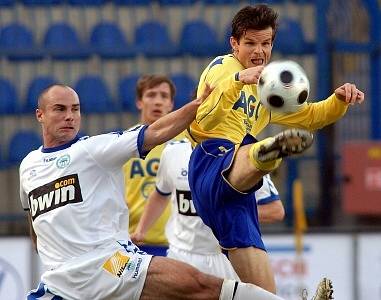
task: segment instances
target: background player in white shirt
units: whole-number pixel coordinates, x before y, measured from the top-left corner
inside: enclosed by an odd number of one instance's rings
[[[39,255],[47,271],[42,274],[40,287],[28,295],[28,299],[150,299],[242,299],[275,300],[280,298],[254,285],[215,277],[201,272],[186,263],[164,257],[153,257],[141,251],[132,243],[126,230],[128,222],[128,209],[124,201],[124,192],[122,166],[129,158],[139,156],[144,157],[150,149],[174,137],[186,128],[194,117],[198,107],[208,94],[208,87],[204,95],[148,126],[140,126],[127,131],[82,138],[78,137],[81,119],[79,98],[74,90],[64,85],[54,85],[41,92],[35,116],[42,126],[43,146],[27,155],[20,165],[20,195],[23,208],[28,211]]]
[[[141,243],[150,227],[164,211],[170,198],[172,206],[172,213],[166,227],[166,233],[169,243],[168,257],[186,262],[206,273],[226,278],[239,279],[228,259],[222,252],[217,240],[209,227],[204,224],[194,208],[188,181],[188,165],[192,149],[191,143],[186,139],[169,143],[163,151],[156,179],[156,190],[150,194],[149,200],[135,232],[130,236],[135,243]],[[277,191],[268,174],[263,177],[263,185],[255,194],[258,205],[258,214],[260,222],[274,222],[284,220],[284,209]],[[257,208],[253,200],[253,213],[257,214]]]

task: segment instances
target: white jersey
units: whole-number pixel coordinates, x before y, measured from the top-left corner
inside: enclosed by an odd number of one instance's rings
[[[170,218],[166,226],[166,235],[170,245],[182,250],[200,254],[215,254],[221,252],[219,244],[209,227],[205,225],[201,219],[197,214],[192,199],[188,181],[188,165],[190,157],[192,151],[191,144],[186,138],[184,140],[173,142],[167,145],[162,154],[161,160],[156,178],[156,188],[159,193],[163,195],[171,195],[172,213]],[[259,205],[268,203],[272,201],[279,200],[279,195],[268,174],[263,179],[263,186],[255,193],[257,202]]]
[[[117,238],[129,240],[129,236],[127,230],[129,222],[128,209],[124,200],[124,181],[121,167],[130,157],[139,157],[144,138],[145,126],[139,126],[129,131],[105,134],[92,137],[76,138],[72,142],[58,147],[45,149],[41,147],[26,156],[20,166],[20,195],[23,208],[30,211],[33,227],[37,237],[37,249],[43,264],[50,270],[57,268],[64,263],[105,245],[111,240]]]

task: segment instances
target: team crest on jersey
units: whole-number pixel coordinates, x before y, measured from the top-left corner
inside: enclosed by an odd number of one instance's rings
[[[28,195],[29,199],[29,203],[31,215],[33,220],[40,215],[60,207],[67,205],[67,204],[78,203],[83,201],[78,177],[77,173],[72,175],[65,176],[39,187],[31,191]]]
[[[112,255],[103,265],[103,268],[110,273],[120,278],[126,268],[130,271],[134,265],[133,263],[130,267],[129,265],[130,256],[125,255],[119,251],[118,251]]]
[[[57,159],[56,164],[57,168],[62,169],[68,166],[69,165],[71,160],[70,155],[66,154],[62,156]]]

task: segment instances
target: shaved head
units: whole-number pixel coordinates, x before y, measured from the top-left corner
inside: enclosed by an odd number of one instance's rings
[[[62,84],[53,84],[44,89],[40,94],[38,98],[38,107],[39,109],[43,109],[45,108],[48,101],[52,99],[57,97],[57,95],[62,96],[66,93],[74,94],[77,99],[79,97],[78,96],[76,92],[70,87],[66,85]]]

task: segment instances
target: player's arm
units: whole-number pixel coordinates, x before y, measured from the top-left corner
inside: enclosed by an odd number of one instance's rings
[[[179,109],[164,116],[159,119],[152,124],[146,129],[144,138],[143,151],[148,151],[156,146],[161,144],[173,138],[185,130],[195,118],[197,110],[200,105],[209,95],[212,89],[207,85],[200,96],[194,100]]]
[[[221,121],[225,119],[226,114],[230,113],[232,108],[240,96],[241,90],[245,84],[256,84],[263,69],[263,66],[258,66],[235,72],[232,75],[231,70],[221,67],[212,68],[205,77],[201,79],[213,86],[214,88],[207,101],[200,106],[197,112],[196,121],[203,130],[213,130]],[[219,74],[221,71],[223,75]]]
[[[346,83],[336,89],[334,94],[322,101],[307,105],[297,112],[293,114],[272,114],[271,122],[288,126],[302,128],[309,130],[316,130],[333,123],[343,117],[347,110],[349,105],[360,104],[364,101],[364,93],[358,89],[354,84]]]
[[[131,235],[131,240],[135,243],[140,244],[142,243],[147,232],[163,213],[168,204],[169,196],[161,194],[155,189],[150,195],[147,200],[147,204],[144,209],[143,213],[135,230]]]
[[[37,252],[38,252],[37,247],[37,237],[34,230],[32,223],[32,220],[30,212],[28,214],[29,233],[32,241],[33,246],[36,251]]]
[[[273,223],[283,221],[283,220],[285,216],[285,211],[282,203],[280,199],[261,205],[260,202],[257,207],[258,208],[258,212],[259,222],[262,223]]]

